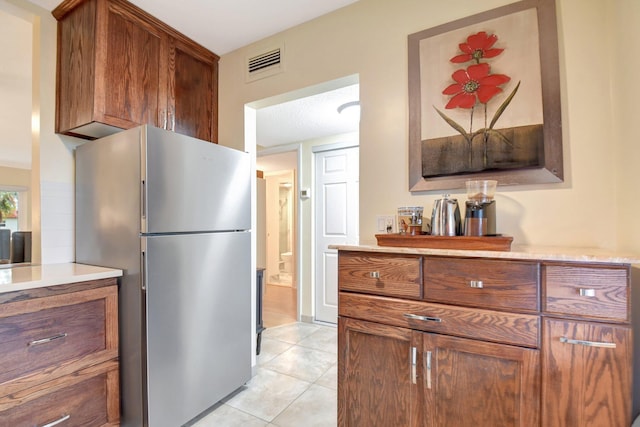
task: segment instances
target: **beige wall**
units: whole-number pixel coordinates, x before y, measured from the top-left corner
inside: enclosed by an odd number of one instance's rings
[[[10,167],[0,166],[0,183],[7,186],[16,187],[29,188],[31,184],[31,170],[29,169],[14,168]]]
[[[353,74],[359,74],[362,111],[360,135],[361,171],[360,235],[362,244],[375,242],[375,214],[394,214],[398,205],[424,205],[427,212],[440,195],[438,191],[413,195],[408,191],[407,128],[407,34],[511,2],[488,0],[481,2],[462,0],[443,2],[432,0],[361,0],[352,5],[222,57],[220,80],[220,139],[224,144],[243,148],[243,104]],[[498,231],[515,237],[515,244],[589,246],[640,251],[635,238],[627,237],[626,230],[634,227],[629,213],[638,202],[631,200],[634,165],[638,163],[637,139],[632,136],[633,126],[622,126],[623,111],[631,118],[633,98],[626,90],[636,67],[626,61],[640,35],[638,4],[635,0],[617,0],[613,3],[600,0],[557,0],[565,174],[565,182],[560,184],[501,187],[498,196]],[[246,56],[281,41],[285,47],[285,73],[249,83],[244,82],[244,64]],[[622,20],[625,25],[625,33],[615,31]],[[466,196],[461,190],[453,193],[462,201]]]
[[[612,88],[613,106],[612,110],[613,120],[612,136],[603,142],[615,146],[616,154],[615,164],[617,201],[618,205],[617,226],[618,248],[640,254],[640,222],[638,218],[640,211],[640,138],[638,134],[638,98],[640,91],[633,83],[637,78],[637,72],[640,68],[640,55],[629,55],[629,52],[637,52],[640,39],[640,2],[636,0],[617,0],[610,2],[611,14],[611,27],[617,31],[611,31],[610,45],[612,60]]]
[[[633,52],[640,37],[640,3],[635,0],[556,0],[558,18],[565,182],[558,184],[500,187],[498,196],[498,232],[514,236],[514,244],[599,247],[640,254],[640,226],[633,215],[640,210],[638,168],[640,164],[640,145],[634,128],[636,91],[632,84],[640,59]],[[433,0],[360,0],[355,4],[223,56],[220,63],[220,139],[223,144],[244,149],[243,118],[244,105],[353,74],[359,75],[362,112],[360,128],[360,243],[375,243],[376,214],[395,214],[397,206],[422,205],[427,213],[441,193],[437,191],[412,194],[408,191],[408,158],[407,35],[412,33],[511,2],[507,0],[455,0],[444,2]],[[280,43],[284,44],[286,72],[246,84],[244,70],[246,57]],[[302,315],[311,316],[310,282],[311,257],[304,257],[302,265]],[[302,217],[302,230],[310,230],[310,219]],[[467,197],[461,190],[451,192],[462,201]],[[312,246],[302,244],[303,253]]]
[[[55,84],[56,62],[56,22],[51,13],[25,0],[5,0],[9,3],[25,11],[32,19],[34,29],[33,46],[33,114],[36,119],[33,126],[31,191],[32,203],[33,261],[47,263],[69,262],[74,260],[74,220],[73,211],[74,165],[73,148],[77,142],[70,138],[66,139],[54,133],[55,115]]]

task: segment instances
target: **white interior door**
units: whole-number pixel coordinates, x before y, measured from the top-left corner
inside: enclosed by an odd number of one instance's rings
[[[359,150],[357,146],[315,153],[315,264],[315,319],[324,322],[337,323],[337,304],[338,300],[337,277],[337,250],[328,249],[328,245],[349,244],[357,244],[359,239]]]

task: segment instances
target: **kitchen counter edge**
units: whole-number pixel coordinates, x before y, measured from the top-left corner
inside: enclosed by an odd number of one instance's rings
[[[398,247],[371,245],[330,245],[328,249],[334,249],[342,251],[376,252],[383,253],[441,256],[469,257],[503,259],[550,261],[583,262],[615,264],[640,264],[640,255],[624,254],[597,248],[551,247],[513,246],[511,251],[499,251],[420,248],[406,247]]]
[[[122,270],[75,263],[63,263],[61,264],[49,264],[37,265],[15,266],[10,268],[0,269],[0,293],[12,292],[16,291],[74,283],[122,276]]]

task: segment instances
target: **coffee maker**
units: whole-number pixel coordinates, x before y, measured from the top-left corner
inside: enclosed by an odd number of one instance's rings
[[[466,205],[464,227],[464,236],[485,236],[496,235],[496,204],[494,197],[497,181],[493,180],[475,180],[466,182],[468,200],[465,203]]]

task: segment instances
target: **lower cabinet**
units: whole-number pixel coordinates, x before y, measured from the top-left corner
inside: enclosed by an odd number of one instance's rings
[[[418,425],[416,417],[418,409],[417,387],[412,382],[412,369],[416,368],[409,363],[413,351],[411,330],[364,321],[339,317],[338,322],[338,367],[338,425],[342,427],[369,426],[389,426],[400,427]]]
[[[631,426],[631,400],[632,390],[631,377],[632,355],[632,329],[626,326],[548,319],[543,322],[543,340],[544,356],[542,364],[543,405],[542,410],[543,426],[582,427],[587,426],[626,427]]]
[[[338,323],[338,426],[343,427],[629,427],[640,411],[632,402],[634,391],[632,368],[639,355],[633,356],[634,336],[640,329],[640,316],[632,316],[631,292],[632,284],[630,266],[623,264],[472,258],[448,256],[416,256],[405,249],[398,253],[338,251],[339,316]]]
[[[418,354],[419,366],[422,370],[422,375],[418,375],[419,389],[423,391],[422,406],[425,420],[421,425],[435,427],[443,426],[496,427],[531,427],[539,425],[539,350],[426,333],[416,333],[417,341],[422,340],[422,345]]]
[[[421,332],[359,320],[339,317],[339,337],[338,425],[342,427],[381,426],[531,427],[539,425],[539,350]]]
[[[117,279],[112,278],[0,294],[0,397],[0,426],[22,427],[45,426],[85,427],[118,426],[120,418],[118,341],[118,296]]]

